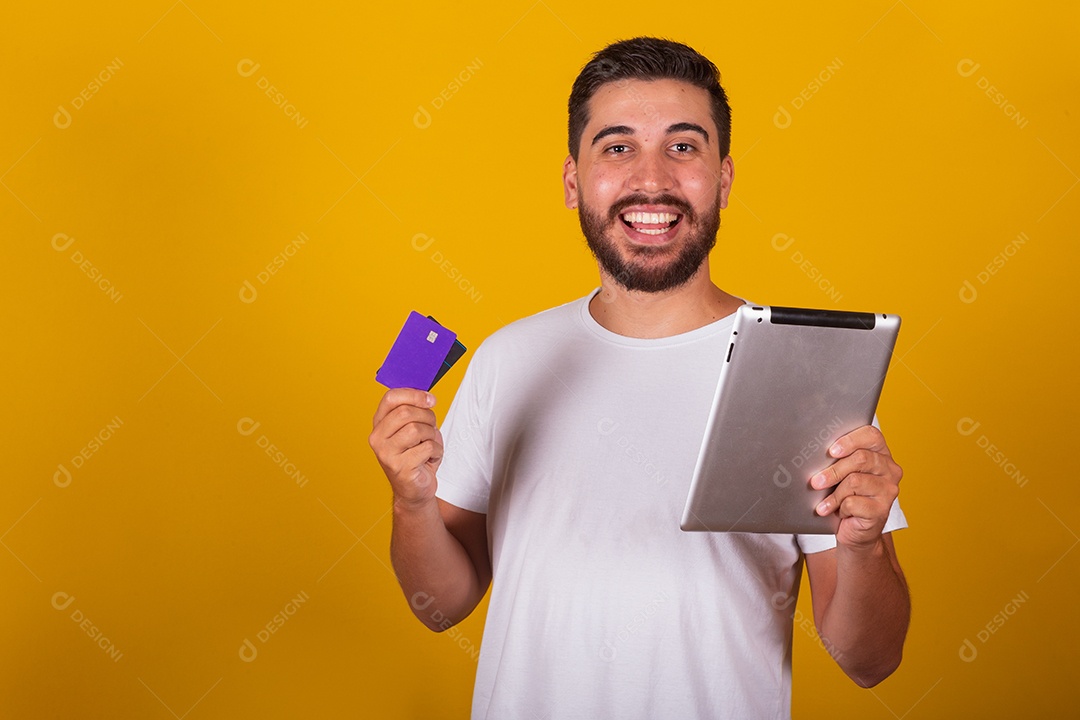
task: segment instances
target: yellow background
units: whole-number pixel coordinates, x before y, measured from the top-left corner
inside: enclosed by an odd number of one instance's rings
[[[397,3],[370,7],[165,0],[122,4],[28,3],[7,10],[0,34],[0,184],[5,476],[0,495],[1,714],[6,718],[466,717],[483,623],[479,611],[452,636],[430,634],[411,616],[388,567],[389,491],[365,440],[381,389],[372,376],[409,309],[432,313],[471,346],[511,320],[584,295],[598,282],[573,213],[563,209],[559,167],[565,155],[565,103],[573,78],[591,52],[616,39],[643,33],[670,36],[697,47],[720,66],[734,109],[735,186],[712,266],[724,289],[764,303],[898,312],[905,322],[878,414],[905,473],[901,496],[912,526],[896,538],[915,601],[904,665],[872,692],[856,689],[803,629],[795,628],[795,717],[1075,717],[1080,630],[1076,609],[1080,488],[1075,471],[1076,235],[1080,190],[1078,10],[1051,3],[944,4],[913,0],[854,3],[585,3],[551,0],[455,5]],[[300,486],[260,445],[277,448],[307,481]],[[456,367],[438,389],[443,413],[463,373]],[[83,617],[109,638],[116,660],[77,623]],[[302,120],[291,119],[260,86],[273,85]],[[296,610],[264,643],[257,634],[288,608]],[[307,239],[270,275],[267,269],[302,232]],[[87,446],[111,421],[117,430],[93,452]],[[112,298],[86,274],[92,269],[115,287]],[[831,297],[809,277],[813,271],[836,289]],[[250,663],[239,656],[246,639],[258,652]],[[245,417],[260,425],[250,436],[237,429]]]

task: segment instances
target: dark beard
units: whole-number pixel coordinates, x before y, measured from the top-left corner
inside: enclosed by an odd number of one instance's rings
[[[715,245],[720,224],[719,199],[702,217],[702,224],[698,226],[698,216],[687,203],[670,195],[663,195],[651,198],[643,195],[633,195],[623,199],[611,207],[606,218],[588,208],[579,195],[579,223],[591,251],[605,273],[627,290],[654,293],[670,290],[684,285],[697,273]],[[670,248],[643,246],[631,246],[631,258],[624,259],[617,245],[604,234],[609,228],[618,233],[617,223],[623,222],[619,216],[628,206],[658,204],[673,207],[683,216],[679,223],[698,228],[684,238],[681,248],[673,252]],[[669,262],[662,264],[646,262],[666,255],[674,255]],[[640,257],[645,263],[635,262]]]

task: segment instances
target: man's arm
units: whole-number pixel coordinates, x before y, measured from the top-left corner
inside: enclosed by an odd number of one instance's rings
[[[391,485],[394,494],[391,559],[397,578],[414,614],[429,628],[436,631],[445,630],[468,616],[483,597],[491,580],[486,528],[486,515],[461,509],[437,499],[435,493],[437,486],[436,471],[441,461],[443,449],[442,437],[435,424],[434,395],[419,390],[395,389],[385,394],[375,415],[369,441]]]
[[[891,534],[884,534],[879,545],[863,554],[853,554],[841,547],[807,555],[806,562],[812,597],[815,622],[825,646],[846,674],[862,687],[870,687],[884,680],[899,666],[910,615],[910,602],[907,586],[896,556]]]
[[[862,687],[872,687],[887,677],[899,666],[910,617],[910,597],[891,536],[882,532],[893,502],[897,496],[902,470],[893,460],[881,432],[871,426],[864,426],[841,438],[830,452],[838,461],[811,480],[814,487],[836,486],[836,490],[819,506],[818,514],[838,513],[841,519],[836,548],[805,556],[816,625],[825,645],[844,672]]]

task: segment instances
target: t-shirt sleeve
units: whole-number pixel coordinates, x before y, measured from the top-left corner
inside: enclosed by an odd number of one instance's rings
[[[438,481],[436,496],[448,503],[473,512],[487,513],[492,477],[492,441],[491,398],[492,392],[485,348],[482,344],[477,350],[467,369],[461,384],[441,427],[444,444],[444,457],[436,475]]]
[[[801,534],[796,536],[798,544],[803,553],[807,554],[819,552],[830,549],[836,546],[836,535],[819,535]],[[893,503],[889,516],[883,529],[883,533],[890,532],[908,527],[907,521],[897,498]],[[872,421],[872,425],[880,429],[876,414]]]

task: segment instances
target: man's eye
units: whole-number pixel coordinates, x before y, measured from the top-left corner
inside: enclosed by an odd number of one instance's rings
[[[673,149],[680,153],[690,152],[694,150],[694,146],[689,143],[681,142],[673,145]]]
[[[612,145],[606,151],[612,154],[622,154],[628,151],[628,146],[624,145]]]

